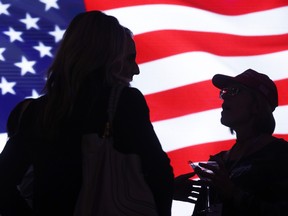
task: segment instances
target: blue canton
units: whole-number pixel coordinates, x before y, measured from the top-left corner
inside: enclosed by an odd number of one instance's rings
[[[85,11],[84,1],[80,0],[0,0],[0,133],[6,133],[6,124],[9,113],[17,103],[26,98],[36,98],[40,96],[45,83],[46,76],[46,72],[54,57],[65,30],[67,26],[74,16],[80,12]]]

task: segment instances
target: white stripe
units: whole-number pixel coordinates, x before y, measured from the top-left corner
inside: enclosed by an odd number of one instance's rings
[[[7,133],[0,133],[0,153],[1,153],[4,147],[7,140]]]
[[[258,12],[251,13],[243,15],[232,16],[222,15],[191,7],[183,6],[159,4],[160,5],[148,5],[119,8],[105,11],[108,14],[117,17],[121,24],[129,28],[135,34],[139,34],[152,31],[168,29],[210,32],[217,32],[240,35],[271,35],[288,33],[288,22],[283,21],[288,19],[288,7],[284,7]]]
[[[222,57],[202,52],[193,52],[181,54],[142,64],[139,65],[140,69],[140,75],[134,76],[134,81],[130,84],[142,91],[144,95],[178,87],[211,79],[217,73],[234,76],[249,68],[251,68],[257,71],[268,75],[271,79],[276,80],[283,79],[288,77],[288,51],[281,52],[263,55],[239,57]]]
[[[156,132],[164,150],[168,152],[173,150],[198,144],[226,140],[234,139],[236,137],[230,134],[229,128],[223,126],[220,122],[221,111],[221,107],[220,109],[216,109],[189,115],[184,116],[167,120],[156,122],[153,125]],[[287,117],[283,118],[288,111],[288,106],[281,106],[276,109],[274,116],[277,124],[275,129],[275,133],[280,134],[287,134],[288,130]]]
[[[288,134],[288,123],[287,125],[288,119],[288,114],[287,116],[288,110],[288,105],[284,105],[286,106],[281,106],[277,107],[275,111],[274,112],[274,117],[276,122],[276,126],[275,131],[274,133],[281,134]],[[287,95],[288,92],[281,92]]]

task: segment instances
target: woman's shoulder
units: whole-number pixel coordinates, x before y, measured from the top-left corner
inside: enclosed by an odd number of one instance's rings
[[[140,113],[144,114],[145,113],[149,113],[149,109],[144,96],[141,92],[141,91],[136,88],[132,87],[124,87],[124,88],[119,99],[119,105],[118,103],[119,110],[120,112],[129,113],[129,115],[132,115],[136,113]]]
[[[136,88],[132,87],[124,87],[124,88],[121,95],[121,100],[126,101],[126,103],[130,101],[133,101],[133,103],[145,103],[146,105],[146,101],[144,96],[140,90]]]
[[[22,114],[23,116],[23,118],[27,119],[32,118],[36,116],[41,113],[41,109],[42,111],[44,107],[46,102],[46,96],[41,96],[38,98],[34,98],[23,100],[20,104],[22,103],[25,108],[25,109]]]
[[[25,99],[16,104],[16,105],[11,111],[8,117],[7,121],[6,126],[8,137],[10,137],[15,134],[18,130],[20,122],[21,119],[23,114],[29,105],[32,101],[34,99]]]
[[[47,100],[46,96],[41,96],[37,98],[32,98],[26,99],[22,101],[19,104],[21,105],[22,103],[22,105],[25,109],[25,113],[30,113],[30,112],[35,114],[35,111],[40,110],[38,109],[42,109],[40,108],[45,106],[44,105],[46,102],[46,98]]]
[[[126,96],[133,97],[144,97],[144,96],[140,90],[134,87],[125,87],[123,88],[123,92]]]
[[[11,114],[15,113],[16,114],[20,114],[24,112],[28,107],[35,99],[31,98],[27,98],[23,100],[16,104],[16,105],[11,112]]]
[[[35,110],[31,111],[29,110],[33,109],[30,107],[34,106],[35,103],[38,103],[44,99],[44,97],[41,97],[37,99],[29,98],[27,98],[19,102],[11,111],[8,117],[7,123],[6,125],[8,136],[11,136],[17,132],[20,126],[20,122],[24,119],[26,118],[27,113],[31,113],[29,117],[29,118],[34,115],[35,115]]]

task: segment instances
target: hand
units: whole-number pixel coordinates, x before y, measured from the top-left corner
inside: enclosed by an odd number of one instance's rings
[[[191,177],[195,176],[195,173],[193,172],[191,173],[183,174],[179,176],[174,179],[174,194],[173,199],[176,200],[193,203],[196,203],[196,199],[198,198],[199,194],[199,192],[201,188],[199,187],[201,183],[198,181],[194,181],[190,179]]]
[[[228,200],[232,198],[232,194],[235,188],[235,187],[232,181],[230,180],[228,172],[225,167],[223,160],[220,158],[213,158],[213,160],[217,162],[218,166],[215,166],[203,163],[199,163],[199,167],[200,166],[213,172],[206,172],[200,169],[196,169],[195,172],[200,176],[209,180],[206,181],[211,185],[214,186],[215,189],[223,200]]]

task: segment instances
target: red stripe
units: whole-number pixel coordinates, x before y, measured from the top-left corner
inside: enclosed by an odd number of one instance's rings
[[[124,7],[144,5],[153,4],[164,4],[179,5],[184,6],[193,7],[221,14],[230,15],[237,15],[249,13],[259,11],[267,10],[284,6],[287,6],[288,4],[287,0],[267,0],[263,1],[255,0],[198,0],[189,1],[185,0],[111,0],[107,1],[101,0],[103,1],[91,0],[85,0],[86,10],[106,10]]]
[[[286,79],[280,80],[275,82],[277,86],[278,94],[278,98],[279,106],[284,105],[288,105],[288,78]],[[288,73],[287,71],[287,75],[288,77]],[[275,73],[277,73],[276,70]]]
[[[213,86],[210,80],[205,81],[176,88],[152,94],[145,95],[146,100],[150,109],[150,117],[152,122],[158,121],[190,114],[217,108],[220,108],[222,103],[218,96],[219,94],[219,90]],[[288,78],[281,80],[275,82],[277,86],[279,93],[279,106],[288,104],[288,99],[287,95],[288,91]],[[205,73],[205,71],[202,72]]]
[[[135,41],[137,49],[137,61],[139,64],[182,53],[196,51],[202,51],[221,56],[245,56],[265,54],[287,50],[288,50],[288,34],[268,36],[243,36],[227,34],[203,32],[199,32],[175,30],[164,30],[162,31],[158,31],[140,34],[135,36]]]
[[[150,109],[150,117],[152,122],[182,116],[184,115],[212,109],[220,107],[222,102],[218,97],[219,91],[212,85],[210,80],[206,81],[179,87],[174,89],[164,91],[148,95],[145,96],[147,102]]]
[[[208,160],[210,155],[213,155],[221,151],[230,149],[233,144],[234,144],[235,140],[229,140],[227,141],[222,141],[202,144],[191,146],[186,147],[184,148],[169,152],[168,153],[169,159],[170,157],[172,168],[173,166],[175,176],[193,171],[187,162],[191,160],[195,162],[203,161],[207,161]],[[280,135],[274,135],[279,138],[284,138],[282,139],[288,140],[288,134]]]
[[[229,140],[227,141],[223,141],[208,143],[191,146],[179,149],[169,152],[168,151],[168,155],[171,161],[171,166],[173,167],[174,171],[174,175],[177,176],[180,174],[187,173],[193,171],[187,162],[191,160],[195,162],[203,161],[207,161],[208,160],[210,155],[213,155],[221,151],[230,149],[234,142],[234,140]]]

